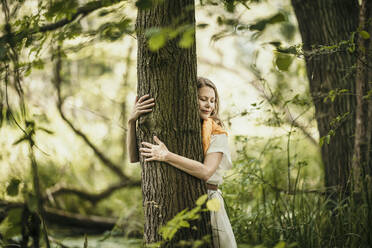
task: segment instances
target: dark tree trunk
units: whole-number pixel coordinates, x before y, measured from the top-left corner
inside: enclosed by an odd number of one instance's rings
[[[331,130],[335,130],[335,135],[331,135],[329,144],[325,142],[321,149],[322,157],[325,170],[325,186],[346,193],[350,190],[352,162],[353,158],[354,144],[356,107],[355,86],[356,75],[355,71],[356,57],[355,52],[351,53],[343,49],[339,51],[329,54],[311,56],[309,55],[305,56],[308,77],[310,84],[310,89],[315,107],[315,113],[320,137],[327,136]],[[352,33],[358,29],[359,8],[357,0],[292,0],[292,4],[298,21],[300,31],[302,38],[304,50],[310,51],[315,47],[321,45],[334,45],[350,39]],[[325,102],[324,100],[331,90],[336,90],[338,89],[347,89],[349,93],[337,95],[333,102],[329,100]],[[339,121],[335,121],[338,116],[345,116]]]
[[[358,43],[356,70],[356,97],[357,101],[356,108],[355,141],[354,146],[353,169],[353,180],[354,178],[353,190],[357,192],[362,192],[363,188],[368,189],[367,183],[363,185],[367,180],[360,180],[361,178],[365,178],[365,176],[371,174],[371,168],[369,155],[371,144],[371,128],[369,112],[372,112],[371,106],[372,96],[366,94],[369,90],[369,82],[372,78],[370,72],[372,68],[368,66],[371,65],[371,38],[367,39],[367,37],[364,38],[358,34],[357,45]],[[363,0],[359,12],[359,29],[363,32],[367,31],[372,34],[372,25],[368,19],[372,11],[372,5],[371,1]]]
[[[188,49],[179,48],[176,40],[168,41],[166,45],[157,52],[151,52],[148,48],[145,33],[146,29],[153,27],[164,27],[174,25],[177,18],[177,25],[186,24],[195,25],[194,0],[165,0],[164,2],[150,9],[143,10],[139,9],[136,23],[138,47],[137,65],[138,85],[138,95],[150,94],[150,96],[155,98],[155,106],[153,112],[140,118],[137,130],[138,145],[143,141],[154,143],[153,136],[156,135],[163,141],[170,151],[195,160],[202,161],[201,131],[198,109],[196,77],[196,50],[195,43]],[[156,162],[144,162],[141,157],[143,203],[145,219],[144,240],[146,244],[162,240],[158,233],[159,228],[183,209],[195,207],[195,202],[197,198],[206,193],[205,183],[200,180],[164,163]],[[200,239],[211,232],[209,215],[203,215],[201,221],[197,223],[197,229],[188,228],[182,229],[178,235],[166,246],[173,247],[178,240],[193,240]]]

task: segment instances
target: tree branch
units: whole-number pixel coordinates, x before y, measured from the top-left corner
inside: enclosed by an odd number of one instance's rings
[[[141,185],[141,181],[124,181],[126,182],[121,182],[110,186],[101,192],[99,193],[91,193],[83,191],[78,189],[74,189],[63,187],[58,187],[47,191],[47,195],[43,197],[45,199],[49,197],[57,197],[62,195],[71,194],[75,195],[81,198],[89,201],[93,204],[95,204],[103,199],[108,197],[117,190],[127,187],[136,187]]]
[[[77,135],[82,138],[87,145],[93,150],[95,154],[100,160],[103,164],[117,175],[123,180],[128,181],[126,182],[131,182],[128,176],[124,174],[119,165],[117,165],[104,155],[90,140],[85,134],[74,126],[71,121],[67,118],[63,112],[62,107],[63,103],[63,99],[61,95],[61,88],[62,78],[60,73],[62,68],[62,63],[60,54],[57,54],[56,64],[54,69],[55,77],[54,84],[57,91],[58,102],[57,103],[57,108],[61,117],[75,133]]]
[[[87,230],[97,233],[113,229],[117,224],[126,224],[124,223],[118,223],[119,218],[97,216],[95,215],[84,215],[76,213],[72,213],[62,210],[54,208],[45,207],[45,217],[47,221],[56,225],[61,226],[66,226],[74,228],[79,228],[84,229],[85,234]],[[24,208],[26,204],[19,202],[11,202],[3,200],[0,200],[0,207],[3,208],[6,212],[12,209],[17,208]],[[129,232],[131,237],[139,237],[142,235],[138,232]]]
[[[80,16],[84,17],[88,15],[96,10],[116,4],[125,0],[113,0],[107,1],[97,0],[89,2],[83,6],[79,7],[73,15],[69,18],[65,18],[53,23],[46,24],[40,27],[32,29],[23,30],[19,32],[15,35],[9,33],[4,35],[0,37],[0,44],[5,43],[9,40],[11,35],[13,35],[13,39],[17,41],[22,41],[22,39],[30,35],[38,33],[42,33],[55,30],[64,26],[67,24],[71,23],[75,20]]]

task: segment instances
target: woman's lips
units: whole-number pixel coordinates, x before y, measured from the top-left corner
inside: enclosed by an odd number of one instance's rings
[[[201,110],[203,113],[207,114],[211,113],[209,112],[211,111]]]

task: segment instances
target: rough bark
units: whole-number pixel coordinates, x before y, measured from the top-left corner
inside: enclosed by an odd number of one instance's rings
[[[367,39],[359,35],[358,38],[358,43],[356,70],[356,98],[357,102],[356,107],[356,117],[354,146],[353,169],[353,177],[354,181],[353,186],[353,190],[357,192],[363,191],[362,190],[366,175],[371,175],[371,166],[369,161],[371,137],[371,132],[369,114],[372,110],[370,107],[371,106],[372,96],[367,96],[369,80],[371,79],[369,72],[372,69],[368,67],[369,60],[371,60],[371,55],[368,54],[371,42],[371,38]],[[369,31],[371,34],[371,24],[368,18],[371,14],[372,3],[364,0],[360,6],[359,19],[359,31],[362,32]]]
[[[320,137],[326,136],[332,128],[336,131],[335,135],[331,137],[329,144],[325,143],[321,149],[325,172],[325,187],[330,188],[340,190],[340,192],[348,192],[350,188],[350,172],[352,164],[354,145],[355,117],[355,108],[356,104],[355,91],[355,71],[352,69],[356,62],[355,55],[347,51],[342,50],[337,52],[315,56],[305,56],[307,72],[312,96],[316,111],[315,113]],[[314,46],[339,44],[339,42],[349,40],[352,33],[356,31],[358,27],[358,22],[359,8],[357,0],[292,0],[292,4],[298,21],[300,31],[302,38],[304,50],[311,50]],[[324,100],[331,90],[336,89],[348,89],[348,94],[340,95],[335,98],[334,102]],[[348,113],[346,118],[339,122],[334,122],[335,118]]]
[[[179,48],[176,40],[168,41],[165,46],[156,52],[152,52],[148,49],[145,34],[145,30],[152,27],[164,27],[174,25],[177,18],[177,25],[186,24],[195,25],[194,0],[182,0],[178,1],[166,0],[161,4],[146,10],[139,10],[136,22],[138,46],[137,74],[138,78],[138,95],[150,94],[154,98],[156,103],[152,113],[142,117],[139,120],[137,131],[138,144],[143,141],[154,143],[153,136],[156,135],[163,141],[170,151],[186,157],[200,161],[202,160],[202,153],[200,119],[198,112],[196,74],[196,50],[195,43],[188,49]],[[186,208],[193,208],[197,198],[206,193],[205,185],[201,180],[187,174],[165,163],[155,162],[144,162],[141,157],[143,203],[145,219],[144,234],[144,240],[146,244],[162,240],[158,233],[159,227],[164,224],[182,210]],[[171,242],[165,246],[174,247],[178,240],[193,240],[200,239],[204,236],[211,233],[209,215],[203,215],[201,220],[197,224],[197,229],[185,228],[181,230]]]

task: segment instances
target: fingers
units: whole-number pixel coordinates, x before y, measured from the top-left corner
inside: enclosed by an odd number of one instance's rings
[[[151,157],[154,156],[150,153],[141,153],[141,156],[147,157]]]
[[[154,145],[150,143],[146,142],[142,142],[142,146],[143,145],[147,147],[152,148]]]
[[[149,98],[149,94],[145,94],[147,95],[143,95],[143,96],[139,98],[138,103],[142,103],[144,101],[148,98]]]
[[[141,96],[138,101],[138,103],[140,103],[145,100],[145,99],[149,97],[149,94],[147,94],[142,96]]]
[[[140,152],[141,156],[142,156],[146,158],[144,161],[147,162],[157,160],[155,159],[157,158],[153,157],[152,150],[148,148],[141,148],[139,149],[141,153]]]
[[[153,102],[156,100],[153,98],[149,98],[151,99],[146,100],[141,103],[143,105],[144,104],[148,104]]]
[[[141,110],[147,109],[152,107],[156,104],[154,103],[149,103],[151,104],[144,105],[140,104],[142,105],[138,106],[138,109]]]
[[[140,152],[144,152],[151,153],[152,150],[148,148],[140,148],[139,150]]]
[[[153,110],[151,109],[148,109],[144,110],[140,110],[138,111],[140,114],[147,113],[151,112]]]
[[[154,140],[158,145],[162,144],[162,143],[158,137],[156,136],[154,136]]]

